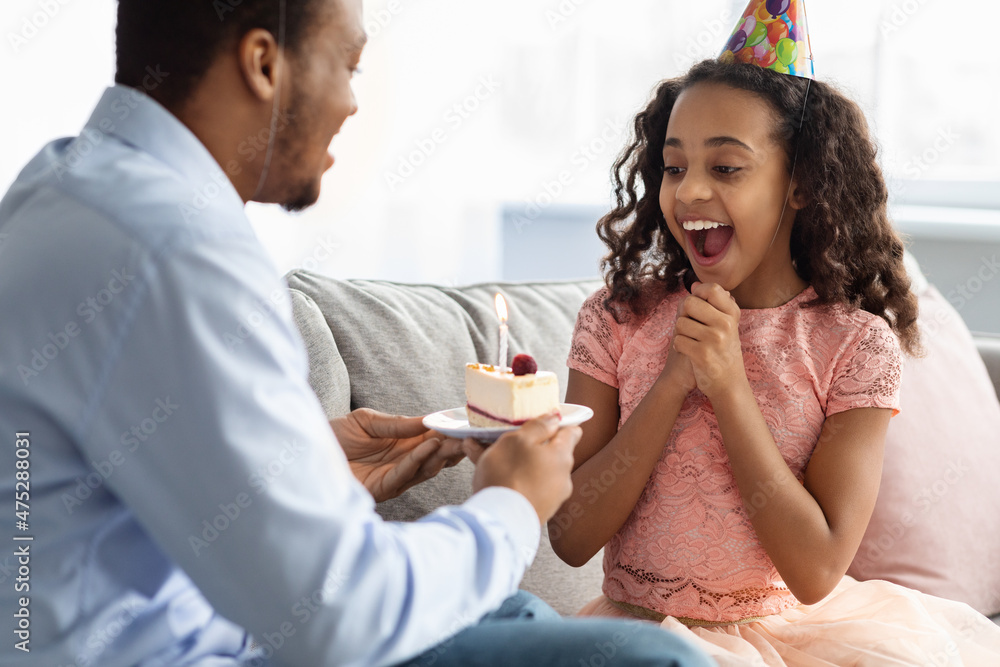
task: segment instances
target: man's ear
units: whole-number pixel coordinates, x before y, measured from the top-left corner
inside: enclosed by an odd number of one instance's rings
[[[240,41],[238,48],[238,63],[245,82],[253,95],[263,101],[272,102],[276,93],[281,69],[285,63],[282,50],[273,36],[269,31],[257,28],[246,33]]]

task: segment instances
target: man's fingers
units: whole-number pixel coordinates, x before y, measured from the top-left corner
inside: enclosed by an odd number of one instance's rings
[[[569,426],[561,428],[551,440],[553,446],[567,452],[572,460],[572,453],[582,437],[583,431],[579,426]]]
[[[470,460],[473,464],[477,464],[481,456],[486,450],[486,448],[478,442],[471,438],[466,438],[461,443],[461,448],[464,453]]]
[[[450,439],[442,441],[435,439],[427,441],[438,443],[438,447],[424,461],[421,467],[420,474],[423,479],[429,479],[438,474],[444,467],[451,467],[455,465],[465,457],[465,453],[461,449],[461,441]]]
[[[560,419],[557,414],[553,414],[533,419],[527,422],[520,428],[516,431],[500,436],[503,438],[516,437],[528,444],[541,444],[551,439],[556,433],[559,428]]]
[[[426,434],[429,430],[422,424],[422,417],[406,417],[395,415],[390,415],[367,409],[361,409],[355,412],[365,425],[365,429],[372,437],[394,439],[411,438]]]
[[[541,445],[551,440],[560,430],[560,418],[558,414],[551,414],[531,420],[516,430],[504,434],[498,441],[499,446],[524,446]],[[485,448],[473,439],[467,438],[462,444],[463,451],[474,464],[478,462],[481,455],[485,452]],[[569,436],[573,439],[573,447],[579,439],[579,435]],[[575,429],[581,433],[580,428]]]
[[[443,438],[438,454],[445,459],[445,467],[451,467],[457,464],[467,456],[462,447],[462,441],[454,438]]]
[[[456,465],[466,458],[465,452],[460,450],[456,453],[451,455],[444,459],[445,461],[444,467],[452,467]],[[461,449],[461,442],[459,446]]]
[[[416,484],[428,478],[424,476],[424,467],[437,450],[440,443],[436,440],[429,440],[420,444],[407,454],[393,467],[385,475],[382,486],[383,500],[395,497]]]
[[[399,439],[410,438],[428,434],[428,429],[422,424],[422,417],[385,416],[378,423],[377,428],[377,433],[378,437]]]
[[[403,483],[417,475],[419,470],[434,456],[440,444],[437,440],[431,439],[421,443],[403,457],[393,471]]]

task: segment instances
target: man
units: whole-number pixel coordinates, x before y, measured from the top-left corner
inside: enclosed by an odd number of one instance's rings
[[[18,555],[0,603],[15,632],[0,648],[2,665],[88,666],[383,665],[708,664],[692,650],[653,626],[603,621],[563,621],[538,600],[514,593],[537,548],[540,527],[569,495],[572,451],[581,431],[538,419],[484,452],[465,444],[477,461],[473,497],[460,507],[444,508],[415,524],[387,524],[374,513],[374,499],[391,497],[461,458],[460,444],[426,432],[418,421],[359,411],[328,425],[307,383],[307,361],[280,277],[256,239],[241,209],[251,199],[299,210],[317,201],[321,175],[334,163],[326,148],[356,107],[349,84],[364,45],[360,0],[120,0],[117,85],[106,93],[80,137],[51,143],[25,168],[0,205],[0,298],[4,345],[0,353],[0,430],[3,434],[1,494],[23,503],[13,531]],[[263,135],[266,150],[246,148]]]

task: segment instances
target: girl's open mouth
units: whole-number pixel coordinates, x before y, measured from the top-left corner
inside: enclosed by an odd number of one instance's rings
[[[734,231],[731,226],[712,221],[700,221],[689,221],[682,224],[694,261],[703,266],[710,266],[720,261],[725,254],[733,238]]]

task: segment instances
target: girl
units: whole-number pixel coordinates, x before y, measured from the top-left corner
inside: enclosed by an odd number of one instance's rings
[[[1000,664],[1000,628],[965,605],[935,598],[884,582],[857,582],[845,576],[875,506],[887,423],[897,411],[902,351],[918,353],[917,309],[902,262],[904,248],[886,216],[887,192],[863,115],[857,106],[829,86],[750,65],[705,61],[680,78],[665,81],[634,122],[635,139],[615,165],[617,207],[599,223],[599,234],[611,250],[605,261],[607,287],[587,299],[579,316],[570,355],[567,400],[595,409],[576,451],[574,494],[548,528],[552,545],[567,564],[582,565],[605,545],[603,594],[580,613],[648,618],[690,636],[724,665]],[[693,270],[698,279],[687,292],[682,278]]]

